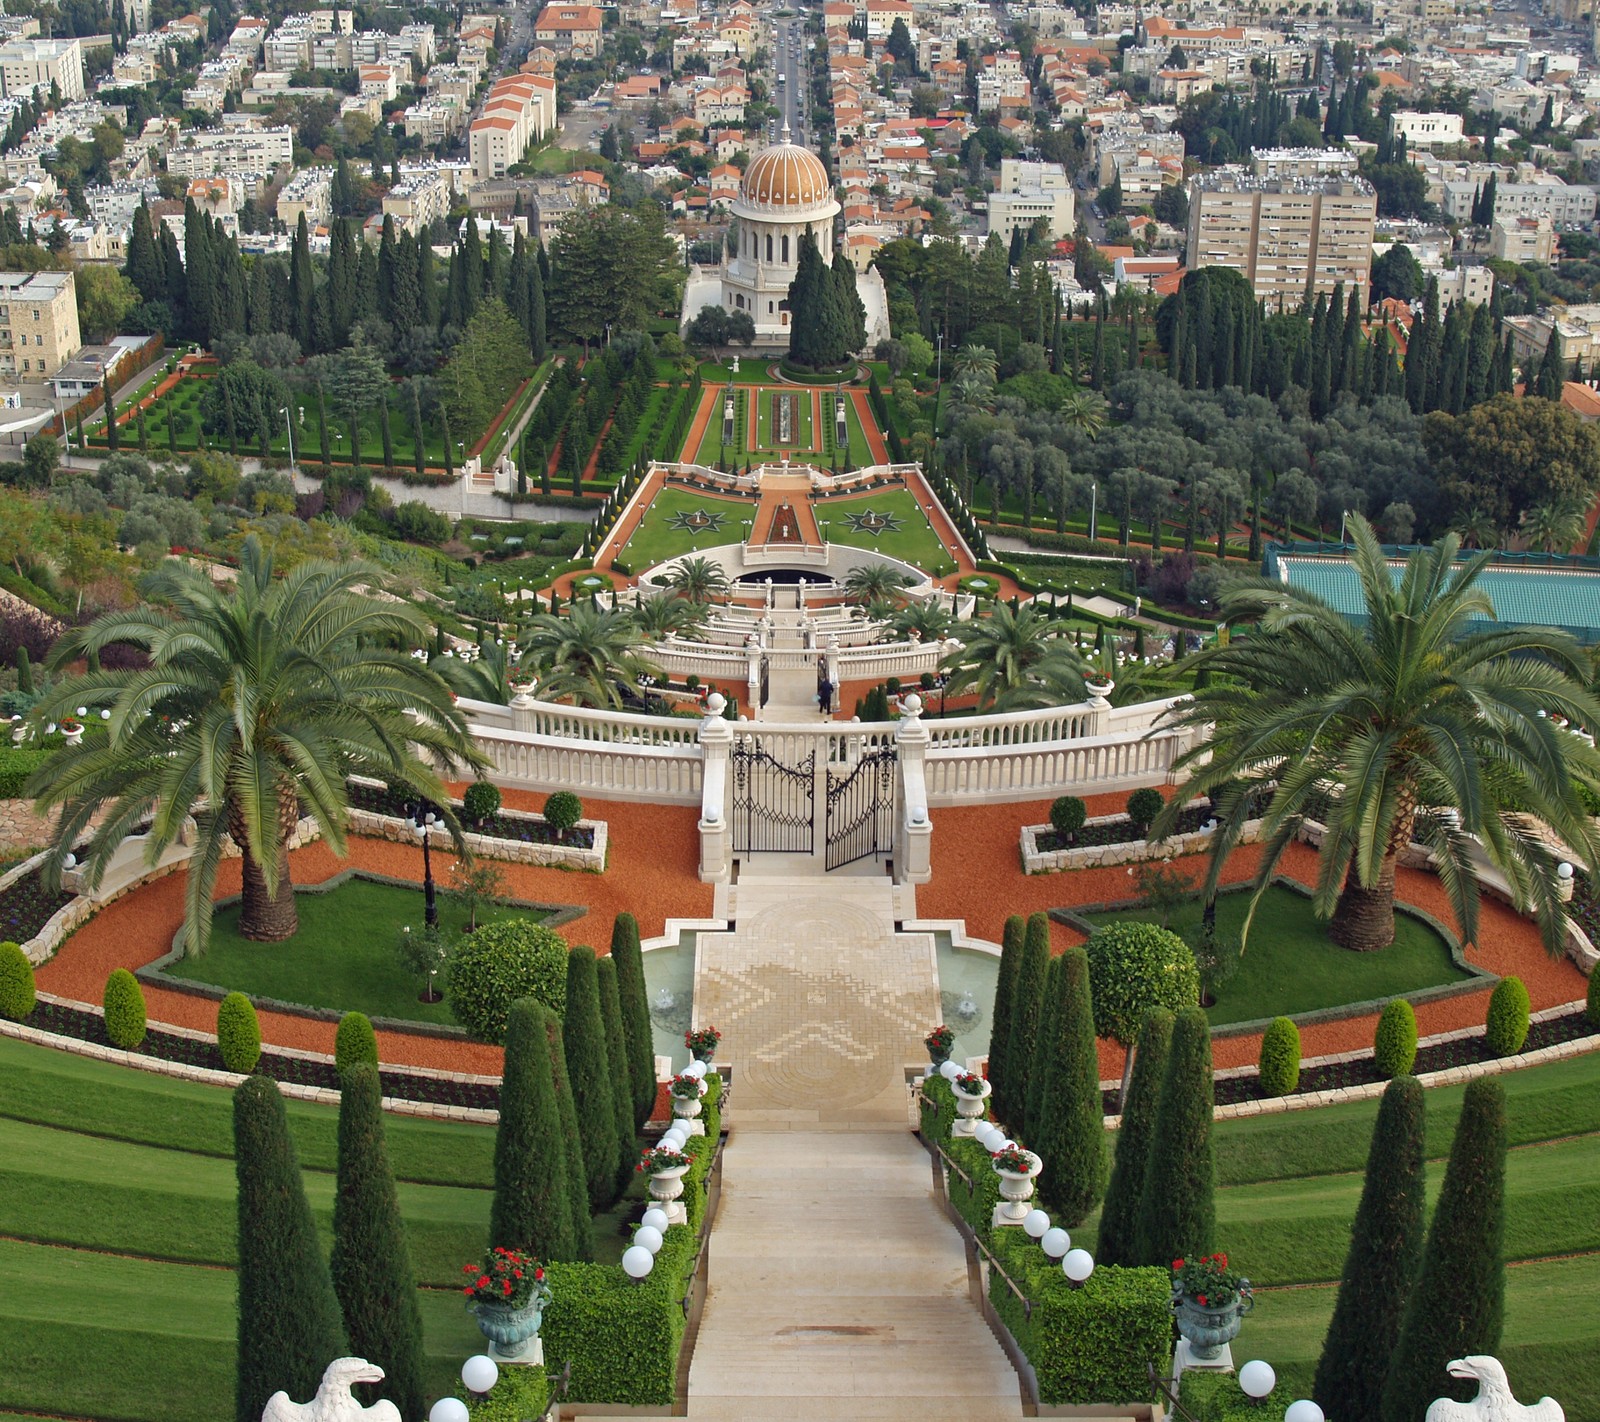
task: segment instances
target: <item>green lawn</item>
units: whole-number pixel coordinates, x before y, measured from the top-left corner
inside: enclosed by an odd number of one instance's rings
[[[825,520],[829,526],[822,531],[829,542],[876,550],[930,572],[936,567],[953,568],[955,562],[910,492],[900,487],[838,497],[814,502],[813,512],[820,524]],[[849,515],[864,515],[869,512],[888,516],[899,525],[875,534],[863,528],[851,528]]]
[[[1404,913],[1396,914],[1396,939],[1392,947],[1373,953],[1353,953],[1331,943],[1324,925],[1313,916],[1309,898],[1277,883],[1262,896],[1238,972],[1218,991],[1216,1004],[1207,1012],[1214,1027],[1280,1015],[1289,1015],[1407,994],[1423,988],[1462,981],[1472,976],[1457,966],[1442,935],[1421,920]],[[1248,894],[1236,891],[1218,896],[1217,922],[1220,932],[1238,935],[1248,904]],[[1198,925],[1202,908],[1198,901],[1182,906],[1172,917],[1171,926],[1181,933]],[[1147,919],[1149,914],[1140,910],[1083,915],[1092,923]]]
[[[326,893],[299,891],[300,930],[284,944],[264,945],[241,938],[237,929],[239,910],[237,904],[216,913],[209,950],[201,956],[176,960],[164,970],[168,975],[307,1006],[443,1024],[455,1022],[446,1002],[424,1003],[418,1000],[418,982],[401,964],[396,948],[403,926],[420,933],[424,922],[423,890],[353,878]],[[448,934],[457,934],[468,924],[465,908],[441,892],[438,899],[440,927]],[[504,918],[546,918],[547,913],[508,907],[479,911],[479,923]]]
[[[760,392],[758,407],[758,435],[760,448],[777,450],[794,446],[809,450],[813,442],[813,399],[811,390],[783,391],[768,389]],[[786,446],[779,442],[777,401],[784,393],[795,396],[790,440]]]
[[[777,446],[771,411],[771,395],[787,387],[760,387],[738,384],[734,445],[722,446],[723,418],[720,386],[727,384],[725,375],[717,382],[707,377],[707,386],[718,385],[718,397],[698,448],[683,457],[714,466],[760,458],[781,459],[786,450]],[[835,457],[835,426],[831,406],[834,386],[823,390],[823,420],[820,440],[812,440],[811,387],[791,387],[800,398],[797,440],[801,448],[788,447],[790,459],[833,467]],[[846,418],[848,437],[845,464],[850,470],[872,464],[872,455],[853,402],[846,397]],[[750,446],[748,404],[749,399],[758,400],[757,447]],[[803,448],[808,443],[820,444],[821,453]]]
[[[659,491],[620,553],[623,562],[637,573],[668,559],[696,550],[745,541],[749,533],[744,521],[754,516],[756,501],[745,496],[716,496],[682,488],[668,487]],[[698,510],[723,517],[717,531],[694,532],[671,525],[674,516],[695,514]]]

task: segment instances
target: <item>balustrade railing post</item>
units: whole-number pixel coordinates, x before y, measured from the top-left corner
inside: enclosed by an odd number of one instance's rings
[[[731,874],[731,829],[728,799],[728,773],[730,753],[734,737],[733,726],[722,717],[726,702],[721,693],[712,692],[705,701],[706,713],[699,724],[698,737],[702,759],[702,781],[701,812],[698,824],[701,848],[699,874],[701,882],[727,882]]]
[[[921,721],[922,701],[918,694],[912,693],[902,698],[902,714],[895,731],[900,788],[902,845],[895,855],[898,882],[923,883],[931,879],[931,821],[928,808],[925,775],[926,752],[930,738],[928,727]]]

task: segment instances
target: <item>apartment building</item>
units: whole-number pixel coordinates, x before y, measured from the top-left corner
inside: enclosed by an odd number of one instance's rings
[[[499,79],[490,89],[479,117],[472,122],[469,131],[469,156],[474,177],[479,179],[504,177],[508,168],[520,161],[530,144],[551,131],[555,127],[556,81],[538,75],[518,74]]]
[[[541,11],[535,23],[535,42],[560,52],[578,56],[592,56],[599,53],[603,40],[602,10],[598,6],[550,4]]]
[[[1391,115],[1389,129],[1391,139],[1404,138],[1408,148],[1428,148],[1458,144],[1464,141],[1463,120],[1459,114],[1444,112],[1421,112],[1398,110]]]
[[[1492,224],[1490,247],[1492,256],[1519,264],[1533,262],[1549,264],[1554,260],[1557,247],[1554,227],[1549,217],[1497,216]]]
[[[1190,180],[1190,211],[1185,260],[1190,270],[1205,266],[1224,266],[1240,272],[1251,282],[1254,293],[1274,310],[1299,304],[1307,290],[1330,293],[1342,283],[1347,292],[1355,288],[1365,300],[1370,271],[1377,202],[1373,186],[1357,176],[1335,175],[1310,178],[1266,178],[1232,165]]]
[[[427,226],[436,218],[448,215],[452,190],[450,181],[442,171],[418,172],[404,178],[383,197],[382,208],[384,216],[393,218],[398,229],[413,233]]]
[[[257,128],[232,127],[186,134],[184,144],[169,151],[166,158],[168,173],[182,177],[199,177],[222,173],[272,173],[278,168],[292,162],[294,129],[284,126]]]
[[[325,168],[309,168],[297,172],[280,190],[276,205],[276,216],[291,232],[295,230],[301,217],[305,217],[308,227],[313,229],[328,220],[331,214],[331,192],[332,170]]]
[[[1587,223],[1594,219],[1596,208],[1596,189],[1586,185],[1567,184],[1553,174],[1530,173],[1526,181],[1506,182],[1503,175],[1497,178],[1494,211],[1495,218],[1543,217],[1558,225]],[[1475,174],[1472,179],[1443,182],[1440,205],[1447,217],[1456,221],[1466,221],[1470,217],[1472,205],[1484,181]]]
[[[81,345],[73,272],[45,271],[33,273],[0,272],[0,376],[45,381],[73,357]]]
[[[0,46],[0,84],[6,97],[31,95],[37,90],[48,91],[53,83],[57,85],[63,98],[69,102],[85,98],[84,73],[81,45],[77,38],[59,40],[28,38],[12,40]]]

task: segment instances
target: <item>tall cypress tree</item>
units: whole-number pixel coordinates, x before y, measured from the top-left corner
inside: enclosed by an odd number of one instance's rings
[[[1385,1422],[1414,1422],[1436,1397],[1463,1397],[1463,1388],[1445,1372],[1449,1360],[1498,1352],[1504,1313],[1505,1272],[1503,1249],[1507,1133],[1504,1086],[1495,1078],[1480,1078],[1468,1083],[1441,1191],[1407,1305],[1383,1393],[1381,1415]]]
[[[1423,1088],[1414,1076],[1398,1076],[1388,1084],[1380,1104],[1367,1161],[1365,1180],[1332,1316],[1316,1372],[1313,1396],[1328,1414],[1349,1422],[1380,1422],[1382,1394],[1423,1248],[1425,1221],[1425,1109]]]
[[[583,1147],[590,1212],[604,1211],[615,1200],[619,1150],[612,1092],[612,1083],[600,1000],[596,956],[593,949],[579,944],[568,954],[567,997],[564,1027],[567,1066]]]
[[[563,1145],[563,1159],[567,1181],[566,1196],[570,1231],[576,1242],[576,1258],[587,1261],[593,1257],[592,1222],[588,1204],[585,1152],[566,1062],[564,1033],[561,1021],[552,1010],[543,1014],[553,1084]]]
[[[1212,1140],[1214,1097],[1210,1032],[1204,1010],[1194,1006],[1177,1014],[1146,1170],[1138,1226],[1138,1263],[1166,1267],[1176,1258],[1203,1255],[1212,1251],[1215,1228],[1215,1173]]]
[[[1040,1191],[1045,1204],[1060,1224],[1079,1225],[1099,1200],[1104,1176],[1105,1137],[1087,955],[1081,947],[1070,949],[1052,964],[1051,976],[1056,1001],[1049,1015],[1049,1039],[1043,1040],[1044,1082],[1038,1123],[1030,1143],[1048,1166],[1041,1176]]]
[[[1026,921],[1021,915],[1010,915],[1005,922],[991,1020],[988,1066],[988,1078],[991,1083],[991,1109],[997,1120],[1012,1120],[1010,1105],[1010,1083],[1007,1073],[1009,1047],[1013,1022],[1013,1005],[1025,939]]]
[[[1100,1264],[1128,1266],[1138,1263],[1137,1228],[1147,1167],[1174,1022],[1173,1014],[1163,1007],[1147,1011],[1141,1024],[1126,1100],[1122,1104],[1113,1165],[1101,1213],[1096,1253]]]
[[[167,284],[160,248],[157,242],[148,207],[142,202],[134,216],[125,273],[139,291],[144,301],[160,301],[167,297]]]
[[[615,916],[609,956],[615,961],[633,1106],[634,1129],[640,1129],[653,1113],[657,1092],[654,1046],[638,925],[632,913],[622,913]]]
[[[1047,963],[1034,1040],[1033,1054],[1028,1067],[1025,1104],[1019,1129],[1022,1139],[1036,1146],[1044,1108],[1046,1081],[1050,1068],[1059,992],[1060,959],[1052,958]]]
[[[530,352],[535,361],[542,361],[545,357],[547,345],[546,327],[547,323],[545,282],[538,260],[529,264],[527,305]]]
[[[281,1092],[272,1079],[254,1075],[234,1089],[233,1114],[238,1208],[238,1332],[235,1422],[259,1422],[269,1397],[281,1388],[297,1401],[314,1396],[328,1364],[347,1352],[338,1302],[305,1193]]]
[[[1029,1083],[1035,1058],[1035,1050],[1050,960],[1048,918],[1043,914],[1033,914],[1027,921],[1025,939],[1011,1006],[1012,1022],[1007,1050],[1007,1080],[1011,1114],[1008,1124],[1014,1132],[1022,1129],[1026,1117]]]
[[[331,470],[331,452],[326,393],[322,383],[319,379],[317,387],[320,452],[321,462],[325,470]]]
[[[636,1153],[633,1090],[627,1055],[627,1042],[620,1000],[618,966],[613,958],[608,955],[596,959],[602,1018],[607,1049],[614,1108],[618,1166],[615,1189],[619,1198],[627,1188],[633,1175]]]
[[[424,427],[420,407],[420,398],[416,384],[414,381],[409,382],[412,432],[414,444],[414,466],[417,474],[423,474],[425,466],[425,448]]]
[[[102,376],[102,396],[106,425],[106,439],[108,450],[115,452],[120,446],[120,429],[117,423],[114,400],[107,378]]]
[[[547,1020],[550,1010],[530,997],[515,1002],[509,1010],[494,1163],[495,1191],[491,1210],[489,1245],[524,1250],[543,1260],[572,1260],[580,1257],[569,1193],[573,1183],[552,1069]]]
[[[342,1309],[351,1352],[383,1368],[385,1376],[375,1393],[395,1403],[403,1416],[422,1416],[425,1409],[422,1326],[417,1290],[386,1145],[378,1067],[363,1061],[342,1073],[333,1226],[334,1238],[329,1270]]]
[[[394,469],[394,452],[387,392],[378,401],[379,424],[381,439],[383,466],[386,471]]]
[[[293,325],[292,333],[300,343],[303,353],[314,352],[316,290],[315,277],[309,246],[309,231],[305,215],[299,217],[291,253],[290,274],[290,293]]]

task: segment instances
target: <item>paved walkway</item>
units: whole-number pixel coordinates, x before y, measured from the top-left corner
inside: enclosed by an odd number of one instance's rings
[[[1023,1416],[1018,1378],[968,1294],[967,1267],[959,1235],[935,1203],[929,1159],[908,1130],[905,1067],[923,1059],[921,1038],[938,1013],[932,939],[894,933],[894,921],[912,910],[882,878],[746,878],[720,895],[715,913],[736,918],[733,932],[701,935],[697,973],[697,1020],[721,1028],[734,1082],[720,1209],[711,1242],[711,1284],[691,1366],[689,1416],[695,1422],[733,1422],[789,1416],[822,1422],[887,1419],[1005,1422]]]

